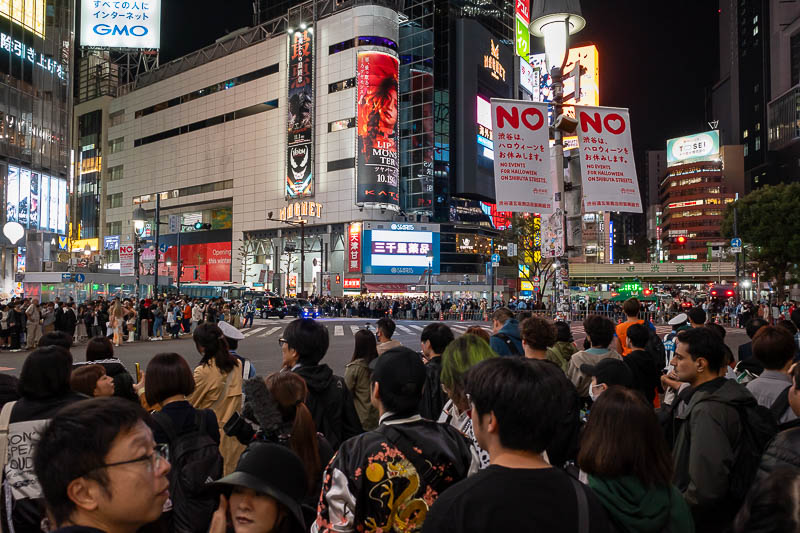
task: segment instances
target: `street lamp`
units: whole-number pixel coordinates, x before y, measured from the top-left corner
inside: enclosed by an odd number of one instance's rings
[[[299,226],[301,234],[300,239],[300,286],[298,292],[296,287],[296,292],[302,294],[304,298],[304,270],[305,254],[305,227],[306,221],[302,219],[298,221],[284,220],[273,220],[273,211],[268,212],[268,217],[270,221],[274,221],[286,224],[292,226]],[[288,267],[287,269],[287,291],[288,289]]]
[[[545,50],[547,65],[550,71],[553,92],[554,120],[555,167],[558,181],[558,205],[563,217],[565,213],[565,198],[566,188],[563,164],[563,133],[561,128],[562,120],[563,90],[562,71],[569,47],[569,37],[584,28],[586,21],[581,15],[580,0],[536,0],[532,7],[530,33],[535,36],[544,38]],[[568,312],[570,308],[569,284],[560,279],[562,270],[568,276],[568,264],[567,247],[565,242],[565,255],[559,260],[564,267],[556,269],[555,283],[556,311],[562,310]],[[563,285],[567,285],[567,291],[562,291]],[[570,129],[565,124],[564,129]]]
[[[132,219],[134,223],[134,226],[137,232],[141,232],[143,229],[148,217],[146,211],[140,206],[136,206],[138,207],[134,210]]]
[[[428,314],[430,319],[431,308],[432,304],[431,299],[431,286],[432,270],[432,266],[434,258],[434,255],[432,251],[428,251],[426,256],[428,268],[428,292],[427,296],[428,302]]]
[[[87,243],[84,248],[83,252],[86,257],[87,257],[91,256],[92,251],[90,245]]]

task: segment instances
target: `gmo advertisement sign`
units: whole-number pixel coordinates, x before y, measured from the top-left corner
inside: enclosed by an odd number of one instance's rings
[[[81,46],[95,48],[132,49],[158,49],[160,44],[161,0],[102,1],[88,0],[81,0]]]
[[[693,135],[671,139],[667,140],[667,166],[671,166],[701,161],[708,161],[720,158],[720,149],[719,132],[715,130],[710,131]]]

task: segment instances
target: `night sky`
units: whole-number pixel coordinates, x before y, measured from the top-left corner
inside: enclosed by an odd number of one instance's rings
[[[573,37],[573,46],[593,41],[598,47],[600,64],[600,105],[630,107],[635,148],[639,151],[646,149],[665,149],[665,139],[708,129],[705,113],[707,92],[718,79],[718,14],[716,0],[674,0],[667,2],[632,0],[582,0],[583,17],[588,21],[585,29]],[[229,32],[252,24],[252,4],[250,0],[163,0],[161,64],[207,45]],[[535,51],[543,46],[539,38],[531,45]]]

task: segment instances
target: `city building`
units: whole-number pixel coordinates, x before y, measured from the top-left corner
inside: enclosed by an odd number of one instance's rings
[[[663,217],[660,221],[661,243],[660,261],[707,261],[710,257],[710,247],[723,243],[721,227],[726,205],[745,193],[744,153],[742,145],[719,146],[719,133],[715,130],[694,135],[668,140],[667,145],[667,172],[661,183],[659,192]]]
[[[645,189],[646,197],[643,203],[646,207],[646,236],[648,243],[649,258],[653,262],[659,262],[663,260],[661,249],[661,233],[662,205],[660,200],[659,187],[667,172],[666,150],[647,150],[645,154],[645,173],[646,185]]]
[[[74,24],[73,2],[58,0],[46,3],[30,0],[0,3],[0,166],[0,176],[3,180],[6,201],[4,223],[17,222],[25,228],[25,235],[14,246],[5,235],[0,236],[0,292],[4,296],[22,293],[22,285],[16,281],[18,272],[41,270],[45,263],[56,260],[59,248],[66,248],[66,241],[62,238],[66,233],[68,192],[73,187],[70,171],[70,148],[71,78]]]

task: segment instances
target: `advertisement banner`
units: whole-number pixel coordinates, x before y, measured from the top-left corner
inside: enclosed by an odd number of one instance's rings
[[[49,230],[49,226],[50,192],[50,177],[46,175],[41,175],[40,196],[40,221],[39,228],[45,231]]]
[[[516,17],[521,18],[526,25],[530,25],[530,0],[516,0]]]
[[[313,158],[313,113],[314,105],[313,82],[313,33],[310,28],[289,34],[288,85],[287,163],[285,195],[287,199],[312,196],[314,192]]]
[[[6,195],[6,222],[18,222],[18,217],[17,213],[19,194],[19,167],[13,166],[9,166],[8,171]]]
[[[131,1],[113,1],[81,0],[81,15],[80,46],[85,47],[123,49],[159,49],[160,43],[161,0]]]
[[[494,141],[494,172],[495,192],[497,209],[502,211],[535,213],[553,213],[554,186],[550,178],[549,131],[547,119],[547,104],[534,102],[498,99],[494,98],[491,100],[492,120],[492,128]]]
[[[40,174],[33,172],[31,173],[30,190],[30,203],[29,224],[31,228],[38,229],[39,225],[40,208],[39,203],[39,192]]]
[[[104,236],[104,250],[119,250],[120,244],[120,235],[112,235],[110,236]]]
[[[387,53],[371,51],[357,53],[357,135],[358,139],[357,162],[357,195],[356,200],[357,204],[370,203],[388,204],[395,208],[399,208],[398,105],[399,58]]]
[[[122,244],[119,246],[120,268],[120,276],[125,277],[135,276],[135,246],[132,244]]]
[[[667,166],[719,159],[720,155],[720,147],[719,132],[715,130],[688,136],[670,139],[667,142]]]
[[[517,17],[516,20],[516,54],[522,58],[525,62],[529,62],[530,46],[530,38],[528,26],[524,21]]]
[[[66,233],[67,213],[67,184],[65,179],[59,179],[58,196],[59,201],[57,215],[57,232],[62,234]],[[52,188],[52,182],[51,184],[51,190]]]
[[[181,259],[184,269],[181,278],[182,282],[230,281],[231,259],[231,242],[217,242],[215,243],[201,243],[186,245],[181,245]],[[177,246],[171,246],[162,256],[159,266],[159,275],[176,277],[177,253]],[[169,267],[165,266],[167,261],[174,263]]]
[[[541,256],[547,258],[553,258],[565,255],[564,248],[564,215],[560,208],[556,208],[555,212],[548,216],[542,217],[541,224]]]
[[[642,213],[642,206],[639,191],[632,144],[629,111],[623,108],[576,106],[578,125],[577,133],[580,152],[580,162],[583,181],[583,198],[585,211],[612,211]]]
[[[20,168],[19,193],[19,197],[17,213],[19,223],[28,228],[29,222],[30,196],[31,174],[30,169]]]
[[[440,265],[439,250],[440,236],[439,232],[398,229],[399,230],[368,230],[364,232],[363,242],[364,272],[370,274],[412,274],[419,275],[427,273],[429,261],[434,275],[440,274]]]
[[[361,223],[353,223],[349,225],[348,238],[348,273],[354,273],[362,271],[360,265],[361,261]]]
[[[49,227],[51,231],[56,232],[58,231],[58,208],[59,204],[58,200],[59,194],[59,180],[54,177],[50,177],[50,191],[49,196],[50,198],[49,203],[50,207],[49,220]]]

